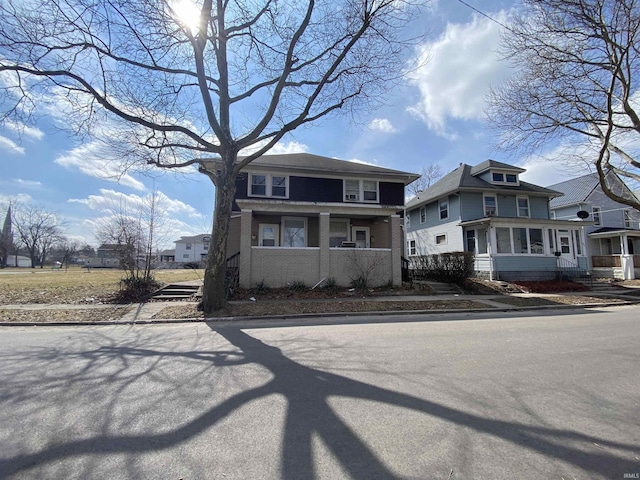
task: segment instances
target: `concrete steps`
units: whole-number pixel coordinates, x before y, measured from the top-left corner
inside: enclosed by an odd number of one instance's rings
[[[192,296],[198,294],[200,287],[196,285],[190,285],[170,284],[157,291],[152,295],[151,299],[164,301],[187,300],[191,299]]]
[[[459,287],[455,284],[432,281],[420,280],[412,282],[417,285],[422,285],[426,286],[430,289],[433,294],[438,295],[453,295],[462,293]]]

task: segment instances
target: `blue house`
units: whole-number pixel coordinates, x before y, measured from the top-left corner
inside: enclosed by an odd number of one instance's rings
[[[589,264],[592,275],[598,277],[609,277],[621,279],[640,278],[640,212],[624,204],[619,203],[608,197],[602,190],[597,173],[593,173],[553,185],[548,188],[561,192],[564,196],[553,198],[550,203],[552,218],[564,220],[576,220],[578,211],[587,212],[592,223],[584,227]],[[614,172],[609,172],[606,177],[607,182],[616,193],[623,197],[634,198],[634,194]]]
[[[588,222],[570,220],[552,219],[549,204],[560,192],[521,181],[519,176],[526,170],[490,159],[474,166],[463,164],[408,202],[405,211],[406,248],[410,260],[420,255],[464,251],[475,252],[475,274],[495,280],[540,280],[556,278],[561,271],[587,271],[588,261],[583,228]]]

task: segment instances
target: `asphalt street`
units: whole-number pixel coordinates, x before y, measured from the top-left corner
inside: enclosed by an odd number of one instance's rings
[[[304,325],[295,322],[199,323],[172,325],[77,327],[9,327],[0,329],[0,477],[14,479],[397,479],[611,479],[640,478],[640,319],[637,306],[579,310],[484,313],[332,319],[332,324],[306,319]]]

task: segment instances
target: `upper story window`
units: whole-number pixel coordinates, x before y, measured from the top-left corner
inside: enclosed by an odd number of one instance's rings
[[[600,213],[600,207],[594,207],[596,206],[592,207],[592,216],[594,223],[594,225],[598,226],[601,224]]]
[[[252,196],[269,197],[284,198],[288,198],[288,176],[283,175],[251,173],[250,175],[249,188],[249,195]]]
[[[427,214],[426,213],[426,207],[421,207],[420,210],[420,223],[426,223]]]
[[[631,214],[630,210],[624,210],[623,212],[624,224],[625,228],[631,228]]]
[[[190,243],[186,243],[186,250],[191,250],[192,248],[192,244]]]
[[[484,215],[488,217],[493,216],[497,216],[497,197],[494,195],[484,195]]]
[[[344,180],[344,200],[347,202],[379,202],[378,182],[370,180]]]
[[[492,172],[492,183],[509,184],[514,185],[518,185],[518,175],[514,174],[499,172]]]
[[[441,220],[446,220],[449,216],[449,203],[448,199],[444,199],[439,202],[439,216]]]
[[[528,217],[530,216],[529,205],[529,201],[528,197],[517,197],[518,218],[519,217]]]

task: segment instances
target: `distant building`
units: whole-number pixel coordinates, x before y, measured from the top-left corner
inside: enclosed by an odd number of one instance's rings
[[[193,236],[184,236],[174,242],[175,244],[175,249],[173,254],[175,262],[180,263],[199,262],[206,259],[209,251],[211,238],[209,234],[200,234]]]

